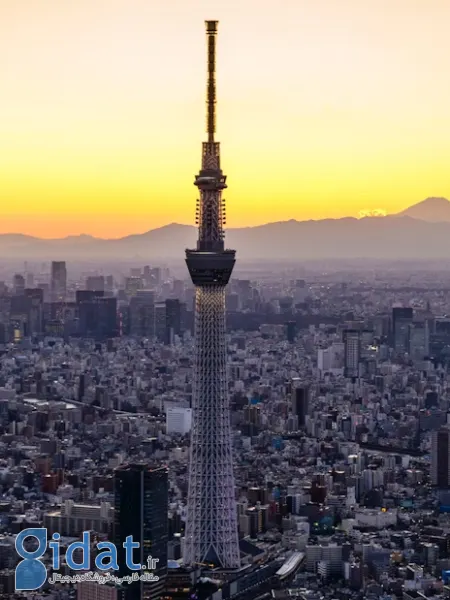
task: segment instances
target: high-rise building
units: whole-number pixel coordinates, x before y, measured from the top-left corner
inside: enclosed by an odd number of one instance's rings
[[[25,336],[31,335],[29,324],[31,303],[30,299],[22,295],[18,295],[11,298],[10,311],[10,323],[14,332],[13,337],[17,342],[19,338],[21,339]]]
[[[285,323],[286,330],[286,334],[287,340],[290,344],[295,342],[296,334],[296,325],[297,325],[295,321],[289,321]]]
[[[125,600],[158,600],[163,594],[167,572],[168,518],[168,473],[166,467],[151,468],[143,464],[132,464],[118,468],[115,473],[114,541],[116,546],[119,570],[119,578],[134,574],[126,567],[126,556],[123,544],[128,536],[133,536],[133,542],[138,542],[140,547],[133,550],[133,563],[147,566],[148,556],[158,560],[156,569],[152,569],[153,574],[159,577],[159,581],[153,582],[136,581],[125,585]]]
[[[30,319],[29,317],[30,333],[31,335],[42,332],[43,328],[43,314],[44,294],[42,289],[36,288],[26,288],[25,291],[25,296],[30,299]]]
[[[165,342],[166,338],[166,306],[165,302],[157,302],[154,306],[154,334],[157,339],[162,342]]]
[[[394,307],[392,313],[392,322],[393,344],[395,351],[401,353],[409,352],[409,344],[410,326],[413,320],[413,309],[410,307]]]
[[[301,381],[299,378],[292,378],[292,413],[298,417],[298,427],[305,427],[305,418],[308,413],[309,395],[309,386]]]
[[[444,358],[449,355],[450,343],[450,319],[446,317],[439,317],[435,319],[434,330],[430,332],[430,353],[433,357]]]
[[[429,356],[430,349],[429,338],[429,329],[427,320],[422,322],[414,322],[410,324],[409,337],[409,354],[412,360],[417,361],[423,360],[424,358]]]
[[[15,274],[13,280],[13,292],[15,296],[20,296],[24,294],[25,286],[25,278],[20,274]]]
[[[67,287],[67,280],[66,261],[53,261],[51,264],[51,296],[52,302],[64,301],[66,299]]]
[[[79,290],[76,294],[76,302],[79,320],[78,327],[78,333],[83,337],[89,337],[101,340],[108,338],[117,337],[118,331],[117,298],[113,297],[104,297],[104,292],[99,291]]]
[[[343,332],[344,348],[344,372],[346,377],[357,377],[359,373],[359,366],[361,354],[361,334],[360,330],[354,329],[348,329]]]
[[[104,296],[104,292],[100,291],[84,290],[77,290],[76,293],[76,303],[79,304],[93,301],[96,298],[103,298]]]
[[[180,336],[181,334],[181,314],[182,306],[181,302],[177,299],[167,299],[165,302],[166,330],[165,335],[165,343],[169,345],[173,343],[175,335]]]
[[[43,332],[43,290],[36,288],[31,289],[24,289],[24,295],[12,296],[10,306],[10,318],[12,322],[20,323],[23,330],[23,335],[30,336]]]
[[[217,21],[206,21],[208,57],[207,109],[207,125],[208,141],[203,143],[201,170],[194,181],[200,193],[197,209],[198,239],[196,250],[186,250],[186,261],[192,281],[196,288],[194,333],[195,337],[191,440],[189,470],[189,482],[184,554],[184,560],[187,565],[211,564],[228,569],[239,568],[240,561],[233,467],[231,432],[227,379],[225,324],[225,291],[235,263],[235,250],[225,250],[224,241],[225,209],[221,191],[226,188],[226,178],[220,167],[220,144],[214,140],[216,91],[215,84],[215,56],[217,29]]]
[[[137,294],[131,298],[129,308],[130,308],[129,312],[130,334],[135,336],[148,337],[153,337],[155,329],[155,293],[151,290],[138,290]]]
[[[446,488],[450,487],[450,426],[442,426],[438,431],[433,431],[432,436],[431,469],[431,481],[432,485],[442,488]]]
[[[92,291],[105,291],[105,279],[103,276],[99,275],[94,275],[92,276],[88,276],[86,279],[86,289]]]

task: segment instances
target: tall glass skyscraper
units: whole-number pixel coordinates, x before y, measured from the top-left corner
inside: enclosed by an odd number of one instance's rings
[[[139,542],[140,548],[133,551],[133,562],[143,564],[146,568],[149,555],[158,560],[157,567],[152,573],[160,578],[158,582],[134,582],[130,584],[124,584],[125,596],[126,600],[158,600],[163,594],[167,573],[168,515],[168,472],[166,467],[153,468],[143,464],[132,464],[118,468],[115,473],[115,497],[114,542],[118,550],[119,577],[133,574],[127,569],[125,551],[123,544],[128,536],[133,536],[133,541]]]

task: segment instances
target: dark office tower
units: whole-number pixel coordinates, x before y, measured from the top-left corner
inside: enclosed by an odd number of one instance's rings
[[[304,427],[306,415],[308,414],[310,389],[308,385],[304,383],[298,378],[294,378],[292,381],[292,390],[291,395],[292,409],[292,413],[298,417],[298,423],[299,427]]]
[[[11,298],[10,311],[10,321],[13,326],[13,329],[20,331],[20,337],[29,336],[31,335],[30,328],[30,318],[31,300],[24,295],[18,295]]]
[[[294,343],[295,342],[296,334],[296,322],[294,321],[290,321],[285,324],[287,341],[290,343]]]
[[[102,339],[117,337],[118,333],[118,325],[117,302],[116,298],[107,297],[105,298],[98,298],[97,300],[99,315],[98,339]]]
[[[118,553],[119,577],[133,574],[126,568],[126,558],[123,544],[128,536],[132,536],[134,542],[139,542],[140,548],[133,551],[133,562],[147,566],[147,558],[151,556],[159,561],[153,573],[160,578],[158,582],[135,582],[125,585],[126,593],[126,600],[157,600],[162,596],[167,574],[168,514],[168,473],[166,467],[152,468],[142,464],[136,464],[121,467],[115,471],[115,495],[114,540]]]
[[[85,394],[86,384],[86,376],[83,372],[79,377],[78,393],[77,400],[82,403]]]
[[[196,288],[195,307],[195,338],[192,404],[193,412],[189,467],[187,512],[184,559],[186,564],[192,566],[206,563],[229,569],[239,568],[240,564],[240,553],[238,537],[229,401],[228,397],[225,326],[225,291],[235,263],[235,250],[225,250],[224,241],[225,209],[221,191],[226,188],[226,178],[221,169],[219,143],[214,140],[216,91],[215,82],[215,54],[217,30],[217,21],[206,21],[208,55],[207,112],[208,141],[203,143],[201,170],[195,181],[200,193],[197,209],[198,239],[196,250],[186,250],[186,261],[192,281]]]
[[[166,338],[166,306],[165,302],[159,302],[154,305],[154,334],[157,339],[161,342],[165,342]]]
[[[346,377],[357,377],[359,374],[359,366],[361,354],[361,332],[358,330],[349,329],[343,331],[344,351],[344,372]]]
[[[76,302],[78,309],[78,332],[81,337],[87,338],[92,337],[96,338],[97,322],[97,318],[98,314],[97,307],[94,301],[94,297],[90,298],[86,297],[81,297],[81,294],[77,290],[76,298]]]
[[[181,334],[181,309],[182,305],[178,299],[167,299],[165,302],[166,330],[165,335],[165,344],[173,344],[175,335],[180,336]]]
[[[79,334],[83,337],[93,338],[99,340],[116,337],[118,333],[117,299],[113,297],[104,297],[102,292],[96,292],[84,290],[76,292],[76,304],[78,309],[79,329]]]
[[[425,395],[425,408],[428,409],[439,406],[439,397],[437,392],[435,391],[427,391]]]
[[[153,337],[155,334],[155,295],[153,291],[149,290],[139,290],[136,295],[131,298],[129,308],[129,327],[130,335],[141,337]]]
[[[311,502],[315,504],[324,504],[326,500],[327,491],[326,487],[322,481],[314,480],[312,483],[310,492]]]
[[[249,303],[251,298],[252,288],[250,280],[237,280],[237,286],[240,303],[246,308]]]
[[[43,329],[43,321],[44,293],[42,289],[38,288],[27,288],[25,291],[25,295],[30,301],[30,313],[29,320],[30,334],[32,335],[42,333]]]
[[[44,290],[40,288],[26,288],[24,291],[24,295],[42,305],[44,302]]]
[[[76,293],[76,303],[78,304],[92,301],[96,298],[102,298],[104,297],[104,293],[103,291],[81,290],[77,290]]]
[[[432,485],[442,488],[446,488],[450,487],[450,426],[443,426],[437,431],[433,431],[432,436],[431,469],[431,481]]]
[[[99,276],[95,275],[97,276],[88,276],[86,279],[86,290],[97,291],[105,291],[105,279],[103,276]]]
[[[392,322],[393,344],[395,351],[403,353],[408,352],[409,348],[410,330],[410,326],[413,320],[413,309],[410,307],[394,307],[392,313]]]
[[[410,359],[414,361],[422,361],[424,358],[429,356],[430,347],[429,338],[429,329],[427,320],[420,322],[412,322],[409,326],[409,346],[408,350]]]
[[[67,287],[67,276],[66,265],[65,261],[53,261],[51,264],[51,298],[52,302],[65,301],[66,297]]]
[[[25,281],[24,277],[20,274],[15,274],[13,280],[13,292],[15,296],[20,296],[24,294],[25,286]]]

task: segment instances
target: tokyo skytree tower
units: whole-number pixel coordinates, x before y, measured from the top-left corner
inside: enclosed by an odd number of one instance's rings
[[[224,248],[225,207],[221,191],[226,188],[226,178],[220,167],[220,145],[214,140],[216,96],[215,64],[217,21],[206,21],[208,57],[207,99],[207,129],[208,141],[202,144],[202,167],[194,182],[199,190],[200,198],[197,202],[196,219],[198,226],[197,249],[186,251],[186,261],[192,281],[196,288],[195,305],[195,343],[193,389],[193,419],[191,433],[188,500],[185,536],[184,562],[188,565],[211,564],[224,569],[232,569],[240,567],[240,555],[238,537],[227,377],[225,329],[225,288],[229,281],[235,261],[235,251]]]

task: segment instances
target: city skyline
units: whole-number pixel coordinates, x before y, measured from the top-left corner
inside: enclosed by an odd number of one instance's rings
[[[46,0],[37,7],[27,2],[27,20],[23,19],[23,3],[9,4],[3,10],[4,29],[0,42],[3,59],[3,107],[0,172],[2,207],[0,233],[19,232],[49,238],[83,233],[112,238],[141,232],[173,222],[194,223],[190,183],[197,169],[204,119],[203,110],[204,49],[198,37],[198,24],[211,14],[223,23],[218,83],[220,99],[219,137],[224,144],[227,173],[233,184],[227,197],[230,228],[291,219],[301,220],[358,216],[360,210],[381,208],[392,214],[430,195],[450,196],[446,167],[450,136],[448,68],[445,28],[450,8],[437,0],[425,6],[368,2],[363,7],[349,0],[337,6],[328,0],[319,6],[285,2],[277,12],[248,0],[236,6],[198,1],[187,7],[176,1],[170,10],[158,1],[150,7],[143,1],[101,3],[97,0],[69,6]]]

